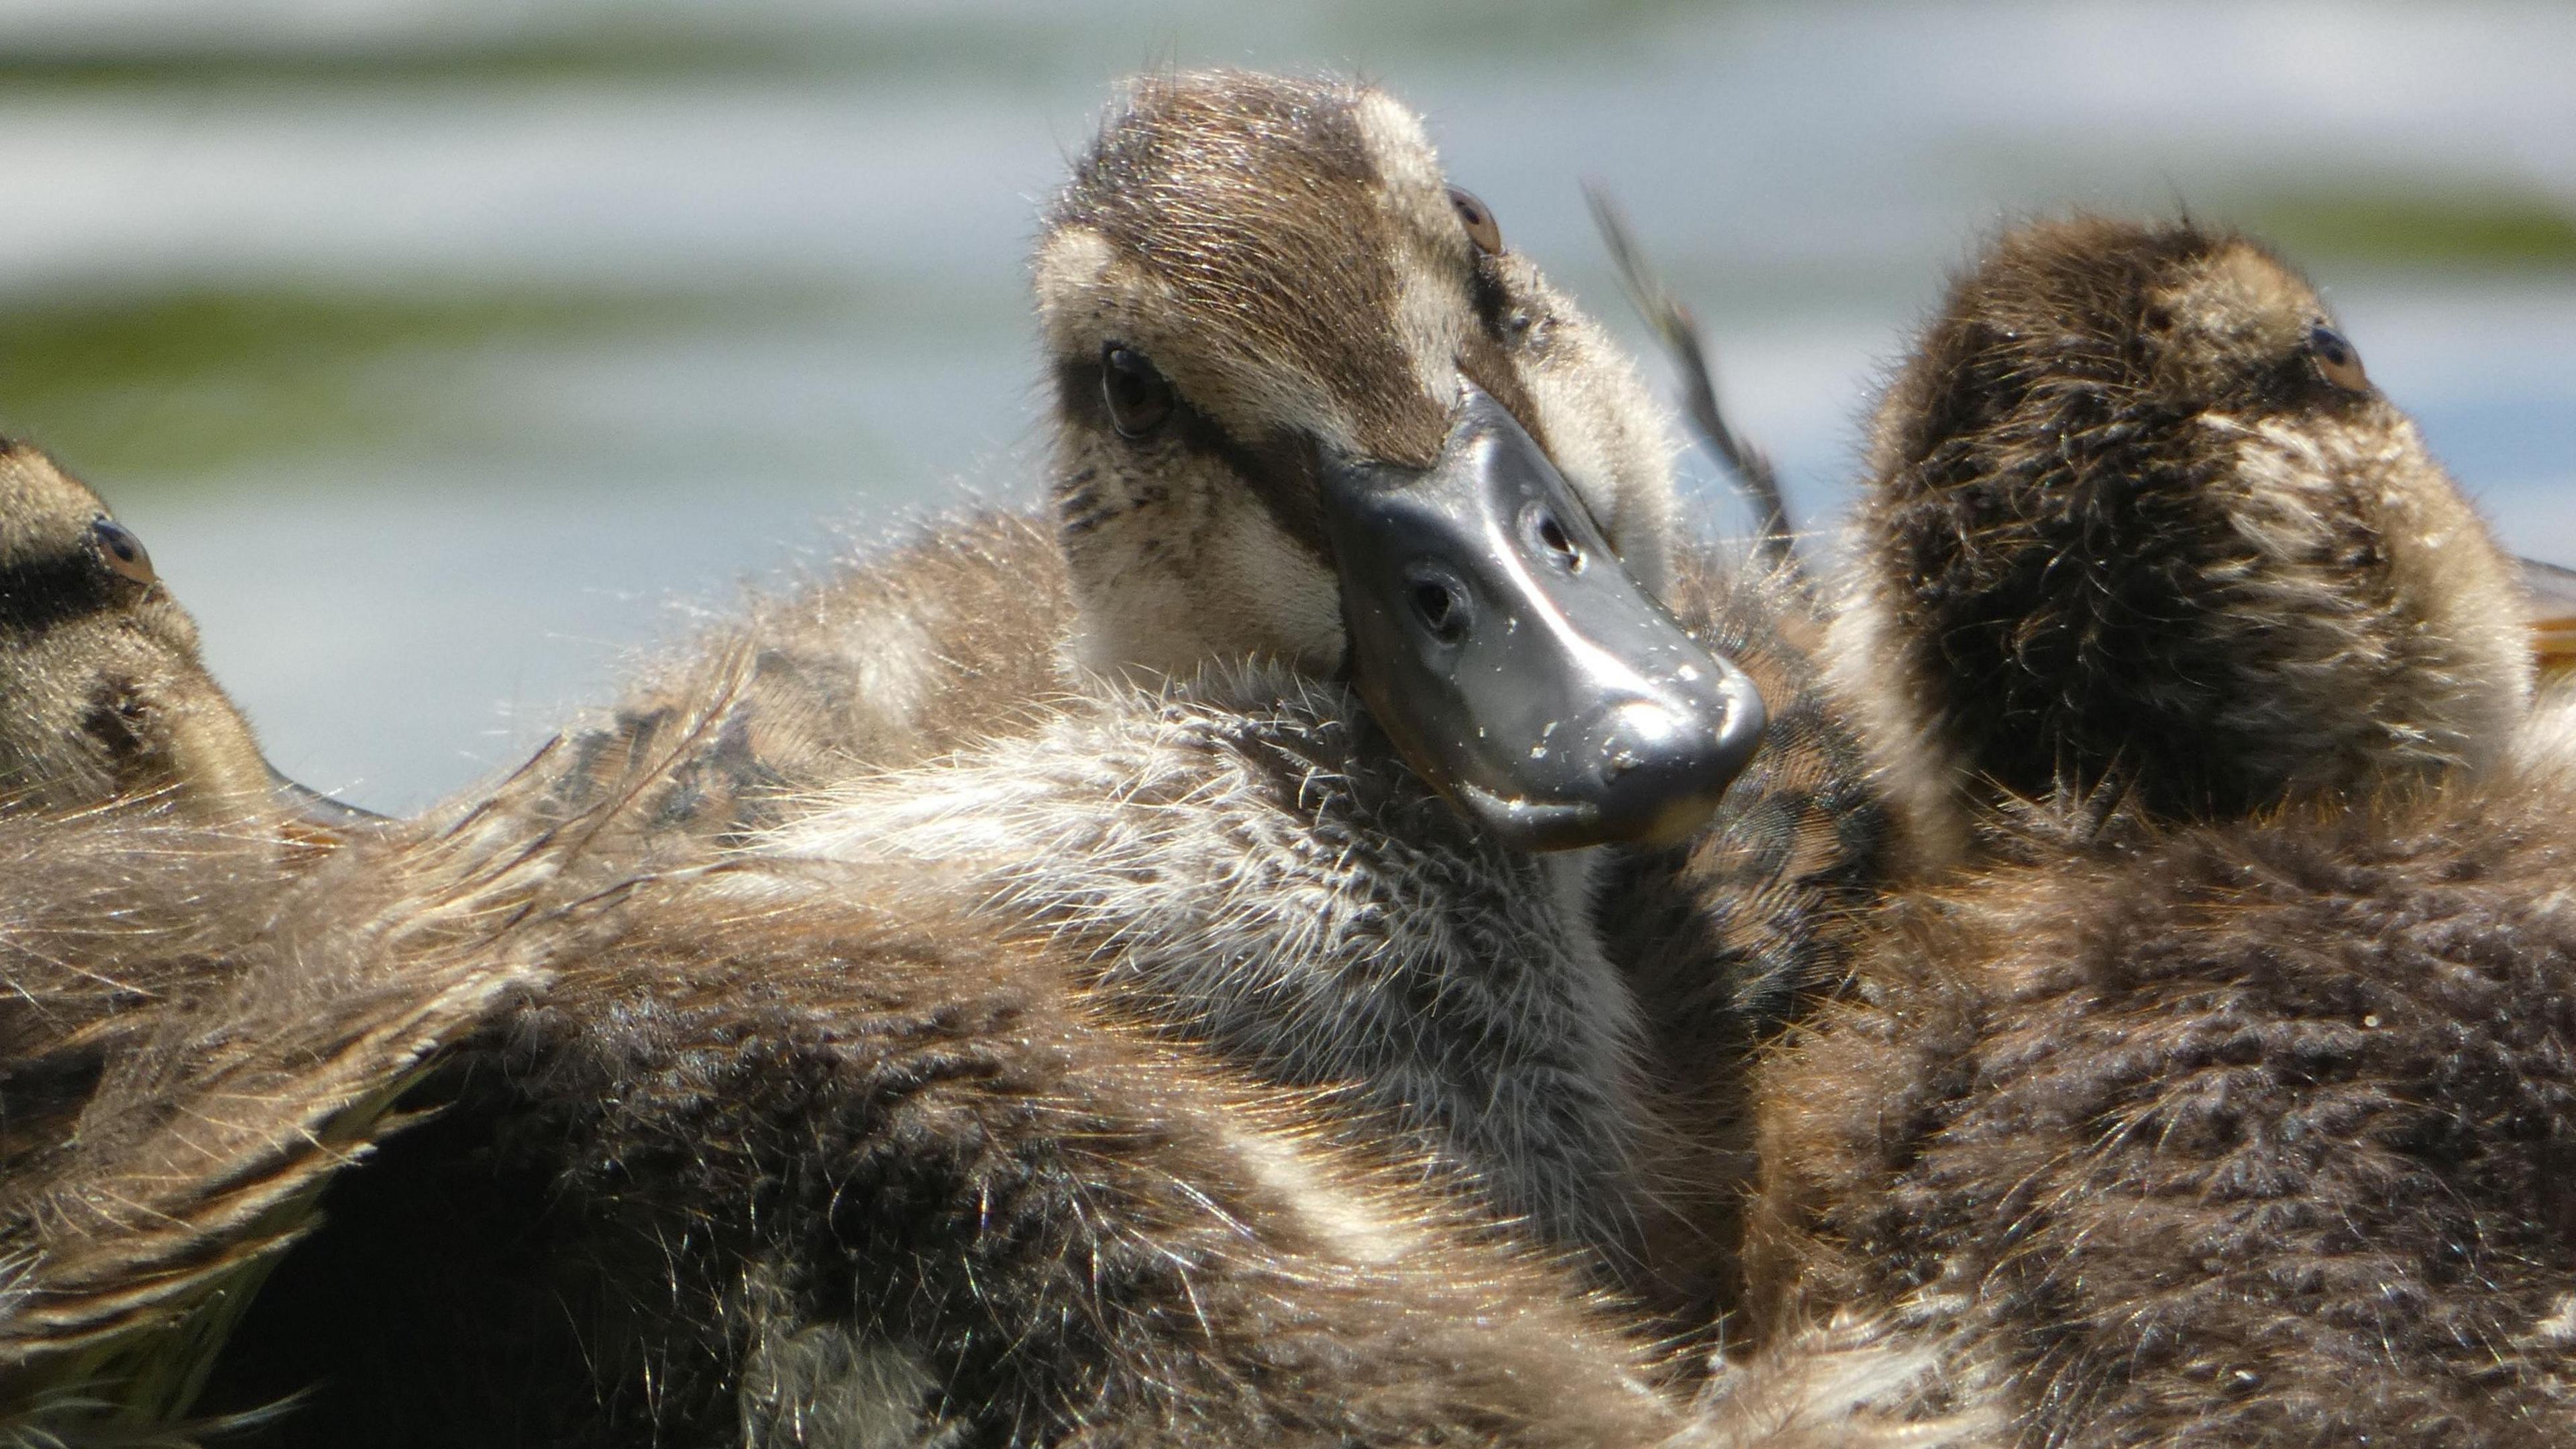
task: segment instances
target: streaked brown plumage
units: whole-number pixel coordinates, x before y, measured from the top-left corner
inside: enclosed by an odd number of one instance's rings
[[[512,868],[456,838],[355,828],[358,815],[279,779],[198,657],[196,629],[95,495],[23,443],[0,449],[0,779],[0,1133],[0,1435],[15,1443],[131,1442],[184,1433],[195,1389],[265,1270],[309,1226],[314,1194],[393,1125],[388,1109],[423,1060],[471,1031],[500,994],[534,978],[524,958],[493,934],[513,918]]]
[[[1073,618],[1065,559],[1049,525],[1021,514],[989,513],[942,521],[882,549],[855,551],[791,592],[760,596],[648,670],[611,711],[575,726],[547,768],[554,807],[569,816],[642,787],[654,797],[637,803],[664,842],[647,851],[682,860],[780,822],[795,798],[851,774],[918,764],[993,736],[1023,732],[1070,693],[1061,650]]]
[[[288,1261],[262,1297],[213,1402],[235,1408],[328,1378],[310,1406],[263,1431],[266,1443],[495,1443],[1048,1441],[1657,1443],[1693,1432],[1629,1337],[1601,1326],[1574,1275],[1513,1248],[1452,1162],[1362,1146],[1374,1058],[1348,1052],[1343,1073],[1289,1072],[1105,975],[1098,939],[1060,932],[925,856],[851,863],[778,849],[709,854],[794,807],[791,787],[964,751],[907,778],[944,789],[1056,730],[1159,749],[1205,718],[1181,762],[1276,776],[1287,801],[1371,828],[1305,851],[1291,827],[1281,854],[1338,891],[1391,851],[1456,866],[1404,884],[1478,906],[1497,880],[1517,886],[1510,907],[1579,939],[1543,878],[1471,837],[1445,803],[1394,763],[1331,674],[1342,648],[1333,584],[1296,528],[1294,453],[1177,445],[1116,468],[1087,306],[1117,306],[1189,402],[1231,430],[1411,438],[1409,417],[1344,384],[1426,345],[1475,333],[1466,364],[1493,394],[1517,390],[1633,563],[1662,570],[1662,455],[1623,362],[1515,255],[1475,260],[1434,172],[1314,212],[1264,218],[1290,232],[1352,226],[1353,279],[1395,246],[1401,285],[1457,286],[1459,307],[1375,342],[1343,327],[1329,359],[1258,351],[1303,335],[1285,319],[1135,302],[1153,286],[1117,201],[1167,162],[1181,210],[1231,193],[1192,165],[1278,166],[1277,127],[1342,146],[1337,165],[1430,162],[1412,121],[1377,93],[1341,85],[1225,75],[1148,81],[1113,122],[1048,237],[1038,274],[1061,387],[1059,497],[1071,565],[1021,567],[1021,524],[992,524],[991,548],[935,537],[873,576],[851,575],[718,643],[570,749],[536,820],[605,807],[614,822],[549,891],[568,933],[544,1001],[445,1072],[426,1098],[452,1107],[332,1193],[338,1224]],[[1513,1067],[1525,1023],[1499,1018],[1491,1043],[1426,1017],[1416,1060],[1444,1095]],[[1079,605],[1073,653],[1114,679],[1053,670],[1053,577]],[[1096,748],[1000,775],[1023,787],[1122,759]],[[1761,1414],[1798,1418],[1814,1376],[1775,1381]],[[1626,1210],[1627,1184],[1604,1174],[1577,1208]],[[1499,335],[1525,333],[1528,363],[1506,359]],[[1477,305],[1470,270],[1512,308]],[[1487,990],[1464,975],[1415,990]],[[1212,803],[1184,789],[1164,815]]]
[[[1861,602],[1836,639],[1882,758],[1903,763],[1926,861],[1963,855],[1968,868],[1914,889],[1880,921],[1852,991],[1767,1065],[1754,1265],[1757,1308],[1782,1330],[1841,1309],[1881,1315],[1937,1365],[1911,1387],[1917,1405],[1985,1416],[2000,1442],[2035,1445],[2563,1443],[2576,1428],[2565,1327],[2576,1268],[2563,1166],[2576,1142],[2576,924],[2562,885],[2576,852],[2568,755],[2527,710],[2530,661],[2510,566],[2296,274],[2252,242],[2195,227],[2074,220],[2010,233],[1961,281],[1887,401],[1855,548]]]

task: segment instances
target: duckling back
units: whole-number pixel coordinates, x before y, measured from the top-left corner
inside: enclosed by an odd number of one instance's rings
[[[1073,622],[1065,559],[1050,531],[1036,519],[1006,512],[941,519],[888,549],[853,551],[798,587],[760,597],[648,666],[616,706],[575,724],[543,764],[551,810],[559,819],[579,816],[640,789],[652,796],[620,816],[650,822],[636,848],[673,861],[783,821],[797,797],[855,773],[913,765],[980,740],[1033,728],[1067,695],[1061,648]]]

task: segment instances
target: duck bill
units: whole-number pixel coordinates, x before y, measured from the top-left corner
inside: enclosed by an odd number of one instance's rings
[[[1733,663],[1697,644],[1626,570],[1567,483],[1516,419],[1490,396],[1470,386],[1434,466],[1421,471],[1362,461],[1324,467],[1326,530],[1335,554],[1353,678],[1367,706],[1409,764],[1494,837],[1520,850],[1555,850],[1612,842],[1665,843],[1684,838],[1705,820],[1759,745],[1766,713],[1757,689]]]
[[[386,817],[346,803],[298,783],[263,760],[269,780],[269,795],[283,816],[283,832],[293,840],[312,845],[335,846],[344,842],[352,832],[385,822]]]

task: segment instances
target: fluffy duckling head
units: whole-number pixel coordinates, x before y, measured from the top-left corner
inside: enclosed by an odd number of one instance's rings
[[[212,819],[283,805],[318,822],[340,824],[358,813],[281,779],[262,756],[247,722],[201,661],[196,624],[160,581],[139,538],[114,520],[99,497],[31,445],[0,440],[0,808],[73,809],[167,790],[187,812]]]
[[[1867,727],[1891,785],[1936,858],[1959,840],[1968,811],[2015,797],[2113,797],[2163,820],[2233,814],[2386,776],[2484,764],[2502,751],[2530,693],[2531,666],[2516,572],[2402,413],[2372,386],[2356,349],[2298,273],[2253,241],[2196,227],[2075,219],[2012,232],[1960,279],[1880,408],[1852,552],[1853,596],[1834,630],[1834,670]]]
[[[1102,672],[1179,677],[1212,663],[1267,656],[1319,677],[1348,677],[1407,762],[1504,840],[1542,847],[1679,836],[1705,817],[1760,735],[1760,699],[1734,667],[1689,643],[1652,597],[1664,578],[1674,502],[1662,422],[1630,363],[1516,251],[1480,202],[1448,185],[1418,120],[1388,96],[1358,85],[1222,73],[1148,79],[1132,86],[1048,215],[1034,270],[1041,322],[1056,389],[1055,496],[1083,621],[1082,662]]]

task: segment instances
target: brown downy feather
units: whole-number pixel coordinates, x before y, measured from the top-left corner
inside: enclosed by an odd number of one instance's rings
[[[2576,802],[2563,752],[2525,728],[2529,664],[2509,565],[2301,282],[2252,243],[2194,228],[2081,221],[2016,232],[1960,283],[1882,412],[1875,488],[1860,513],[1858,613],[1837,662],[1884,759],[1913,772],[1916,817],[1971,845],[1970,868],[1907,894],[1879,921],[1850,992],[1766,1064],[1752,1271],[1757,1316],[1776,1334],[1836,1312],[1862,1312],[1932,1359],[1915,1410],[1981,1413],[2019,1445],[2564,1443],[2576,1428],[2569,1383],[2576,1254],[2565,1169],[2576,1149],[2576,922],[2565,902]]]
[[[1648,1260],[1667,1281],[1657,1297],[1682,1305],[1677,1322],[1722,1325],[1737,1307],[1742,1205],[1755,1177],[1752,1074],[1758,1046],[1845,983],[1872,907],[1895,870],[1895,825],[1855,739],[1824,689],[1816,656],[1822,641],[1811,593],[1800,575],[1688,546],[1676,552],[1670,604],[1692,634],[1734,659],[1757,681],[1771,714],[1762,752],[1735,784],[1715,820],[1688,843],[1658,851],[1619,851],[1595,898],[1603,949],[1620,968],[1639,1004],[1648,1079],[1661,1102],[1652,1161],[1661,1208],[1648,1222]]]
[[[2576,1433],[2569,1162],[2576,1159],[2576,922],[2562,887],[2576,861],[2569,780],[2553,770],[2387,796],[2368,809],[2298,806],[2248,824],[2147,832],[2128,846],[2063,860],[2043,836],[2040,868],[1999,870],[1909,901],[1864,969],[1862,994],[1833,1008],[1771,1074],[1758,1296],[1786,1322],[1843,1305],[1878,1311],[1946,1346],[1950,1391],[2013,1421],[2027,1444],[2547,1444]]]
[[[638,875],[569,864],[546,896],[552,987],[425,1089],[446,1114],[392,1141],[324,1198],[334,1225],[288,1257],[253,1308],[207,1397],[210,1410],[235,1411],[310,1389],[308,1400],[241,1433],[244,1444],[598,1445],[731,1440],[767,1444],[1039,1443],[1081,1434],[1129,1443],[1411,1443],[1464,1432],[1494,1443],[1651,1445],[1690,1441],[1692,1420],[1649,1387],[1653,1361],[1557,1269],[1508,1244],[1419,1164],[1377,1163],[1326,1143],[1332,1104],[1253,1088],[1190,1048],[1166,1042],[1090,986],[1083,959],[978,923],[937,880],[880,872],[863,900],[835,873],[760,859]],[[623,794],[635,818],[547,836],[543,850],[619,852],[618,831],[656,829],[649,779]]]
[[[69,817],[22,815],[0,820],[0,971],[0,1257],[0,1431],[35,1444],[188,1436],[190,1406],[226,1336],[280,1253],[313,1226],[314,1200],[331,1177],[405,1121],[394,1102],[429,1061],[476,1030],[506,994],[540,978],[511,935],[529,896],[516,864],[459,837],[421,829],[368,838],[322,860],[256,821],[222,831],[180,819],[165,803],[140,802]]]
[[[334,1188],[339,1226],[287,1261],[262,1298],[212,1402],[247,1405],[324,1380],[311,1405],[263,1432],[266,1443],[961,1442],[1655,1443],[1710,1434],[1652,1391],[1640,1351],[1594,1324],[1575,1276],[1508,1247],[1450,1161],[1379,1161],[1348,1143],[1367,1083],[1309,1071],[1288,1096],[1240,1074],[1272,1064],[1148,1006],[1162,982],[1106,979],[1132,935],[1054,931],[1037,898],[966,889],[938,858],[824,862],[768,849],[710,860],[702,848],[761,816],[726,804],[773,788],[759,771],[702,770],[711,749],[758,764],[762,698],[755,648],[716,649],[682,713],[582,762],[573,799],[627,802],[560,897],[591,925],[550,961],[562,980],[510,1033],[494,1033],[429,1089],[452,1110]],[[1332,582],[1293,527],[1300,477],[1285,443],[1251,456],[1183,431],[1150,463],[1110,468],[1097,339],[1081,306],[1156,295],[1140,258],[1102,253],[1137,218],[1107,192],[1144,185],[1155,147],[1123,144],[1186,113],[1220,121],[1194,159],[1261,167],[1226,147],[1286,128],[1360,166],[1390,147],[1428,166],[1417,128],[1382,96],[1349,88],[1224,76],[1147,84],[1067,196],[1039,267],[1068,429],[1059,492],[1089,659],[1127,667],[1091,701],[1022,727],[1011,710],[899,717],[1001,738],[898,778],[865,710],[812,715],[813,759],[847,751],[918,820],[932,792],[980,777],[1023,792],[1125,763],[1111,749],[1045,750],[1096,725],[1121,746],[1244,771],[1280,859],[1356,898],[1331,924],[1466,943],[1442,978],[1348,983],[1436,1088],[1506,1081],[1517,1061],[1421,1006],[1471,1006],[1517,943],[1505,927],[1563,910],[1520,860],[1506,870],[1350,716],[1346,690],[1288,668],[1341,652]],[[1661,571],[1660,451],[1617,426],[1632,378],[1518,257],[1475,259],[1435,178],[1404,172],[1405,215],[1366,219],[1439,241],[1437,285],[1483,279],[1485,302],[1431,320],[1476,332],[1478,382],[1509,390],[1498,330],[1546,324],[1524,395],[1548,435],[1585,461],[1587,499]],[[1177,305],[1149,346],[1193,405],[1243,426],[1340,428],[1347,382],[1386,358],[1224,372],[1225,331]],[[1223,801],[1184,788],[1167,800],[1095,792],[1079,818],[1123,848],[1187,842],[1184,816]],[[1441,868],[1396,883],[1468,902],[1508,885],[1510,914],[1388,913],[1354,863],[1409,851]],[[1806,1363],[1718,1410],[1765,1434],[1844,1380]],[[1350,837],[1300,832],[1298,811],[1350,798],[1439,828]],[[1204,610],[1093,608],[1137,570],[1136,602],[1244,564]],[[812,636],[816,673],[848,679],[857,613]],[[1106,849],[1035,852],[1031,869],[1119,866]],[[1225,892],[1135,891],[1127,900],[1186,913]],[[1345,1029],[1329,1021],[1271,1023],[1277,1044]],[[949,659],[937,625],[901,645],[908,658]],[[1618,1207],[1626,1184],[1598,1173],[1583,1208]],[[1350,334],[1335,345],[1416,347],[1424,338]],[[1267,702],[1230,700],[1225,683],[1267,685]],[[1299,937],[1284,932],[1262,947],[1292,965]],[[1278,1003],[1242,988],[1245,1013]]]
[[[603,718],[575,726],[549,766],[554,803],[568,817],[652,780],[639,814],[673,841],[653,849],[679,857],[777,823],[789,799],[854,773],[916,764],[990,736],[1022,731],[1044,716],[1065,691],[1060,650],[1073,619],[1065,561],[1049,527],[1023,514],[985,513],[939,522],[889,550],[861,551],[834,562],[820,578],[790,592],[758,598],[654,666]],[[691,741],[674,756],[673,743],[685,729]]]
[[[391,1102],[427,1054],[463,1035],[524,968],[506,952],[457,937],[479,868],[391,898],[369,885],[346,886],[323,850],[347,840],[394,850],[358,827],[364,816],[285,781],[261,757],[248,726],[199,659],[197,633],[136,540],[89,490],[26,444],[0,443],[0,903],[0,1379],[0,1435],[15,1443],[126,1442],[187,1434],[189,1402],[232,1321],[279,1250],[309,1227],[312,1198],[329,1176],[388,1129]]]

